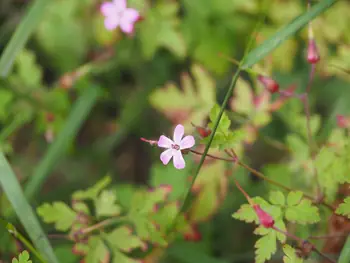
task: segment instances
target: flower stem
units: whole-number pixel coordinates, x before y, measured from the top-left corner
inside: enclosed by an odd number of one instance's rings
[[[336,263],[336,261],[330,258],[326,255],[324,254],[316,248],[316,246],[309,241],[308,240],[304,240],[298,237],[293,234],[286,231],[284,231],[274,226],[273,225],[272,229],[283,234],[291,239],[295,240],[299,243],[301,247],[305,244],[309,244],[311,247],[312,251],[316,252],[318,254],[322,257],[326,259],[328,261],[332,263]]]
[[[89,227],[85,228],[80,231],[81,234],[85,235],[90,233],[96,230],[100,230],[100,229],[113,224],[116,223],[118,223],[126,219],[126,217],[120,217],[116,218],[110,218],[102,221],[96,224]]]

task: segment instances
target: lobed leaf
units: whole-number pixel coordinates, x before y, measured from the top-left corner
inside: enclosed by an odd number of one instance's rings
[[[65,203],[61,202],[54,202],[52,205],[45,203],[37,208],[37,212],[42,218],[45,223],[54,223],[56,229],[62,231],[66,231],[71,228],[72,225],[76,218],[76,213],[68,206]]]
[[[348,216],[346,217],[350,218],[350,197],[346,197],[348,198],[345,198],[343,203],[340,204],[336,210],[336,213],[341,215]]]

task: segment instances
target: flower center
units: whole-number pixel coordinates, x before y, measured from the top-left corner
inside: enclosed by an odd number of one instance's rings
[[[171,148],[176,150],[180,150],[180,146],[176,144],[172,144],[171,147]]]

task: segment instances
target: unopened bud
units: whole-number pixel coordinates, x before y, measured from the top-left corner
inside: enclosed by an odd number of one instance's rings
[[[311,64],[316,64],[320,59],[320,57],[316,43],[314,39],[310,39],[308,43],[307,57],[307,61]]]
[[[275,93],[279,91],[279,85],[276,81],[269,77],[261,75],[258,75],[258,79],[267,90],[272,93]]]
[[[209,128],[207,128],[195,125],[196,124],[191,123],[193,127],[195,127],[196,130],[202,138],[204,138],[208,137],[211,133],[211,129]]]
[[[254,204],[253,207],[259,219],[261,225],[265,227],[266,228],[270,228],[274,226],[274,220],[271,215],[270,215],[261,208],[258,204]]]
[[[337,122],[337,126],[340,128],[346,128],[350,127],[350,118],[343,115],[338,115],[336,116]]]

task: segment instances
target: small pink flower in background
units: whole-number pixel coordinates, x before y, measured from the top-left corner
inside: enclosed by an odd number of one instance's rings
[[[160,156],[160,159],[164,165],[167,165],[173,157],[173,163],[175,168],[179,169],[183,169],[185,166],[185,162],[181,150],[188,149],[194,146],[195,142],[194,137],[190,135],[186,136],[183,139],[184,133],[184,126],[178,124],[174,130],[173,141],[167,137],[163,135],[159,137],[158,143],[158,147],[167,148]]]
[[[350,127],[350,118],[343,115],[338,114],[336,117],[337,121],[337,126],[340,128],[346,128]]]
[[[119,26],[123,32],[127,34],[131,34],[134,29],[134,25],[140,17],[139,12],[136,10],[131,8],[127,8],[126,0],[114,0],[111,2],[105,2],[101,5],[100,9],[101,13],[105,16],[104,24],[107,30],[114,30]]]

